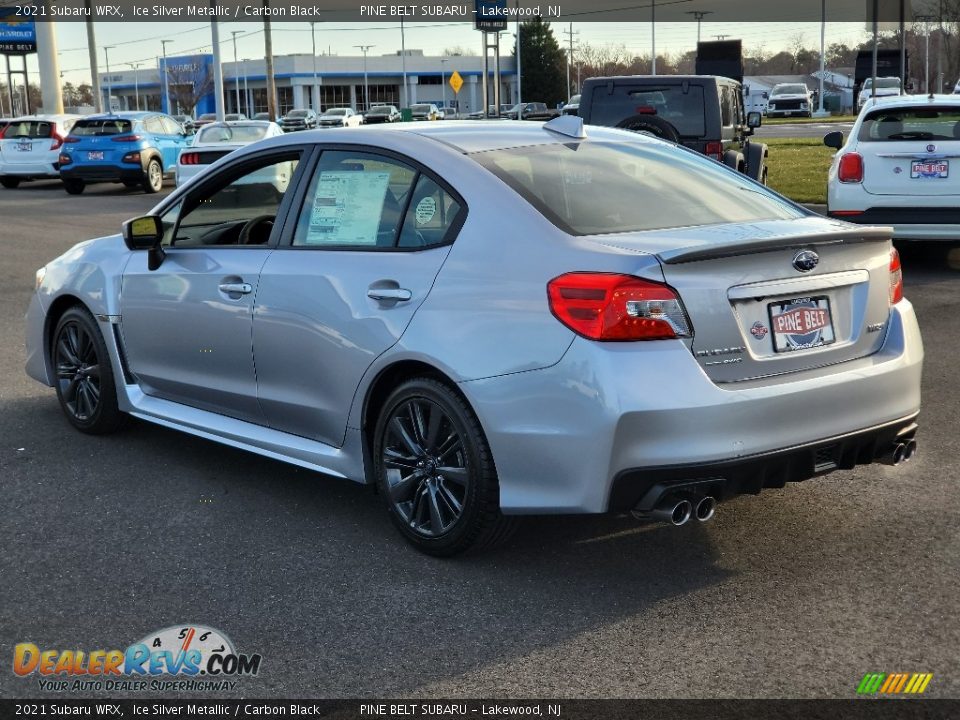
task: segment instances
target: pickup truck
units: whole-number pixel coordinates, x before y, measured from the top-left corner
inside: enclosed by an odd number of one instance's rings
[[[534,121],[548,121],[559,116],[560,112],[557,110],[549,109],[544,102],[529,102],[523,103],[522,114],[520,108],[520,104],[515,105],[500,115],[509,119],[515,120],[520,119]]]

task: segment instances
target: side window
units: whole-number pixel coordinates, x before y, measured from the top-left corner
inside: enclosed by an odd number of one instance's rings
[[[165,117],[161,119],[165,134],[172,135],[178,135],[182,133],[182,129],[180,125],[170,118]]]
[[[152,134],[166,134],[162,123],[159,117],[153,116],[145,119],[144,123],[144,127],[146,131]]]
[[[433,180],[424,175],[420,175],[405,217],[400,237],[399,247],[430,247],[442,244],[447,241],[450,230],[462,207],[455,199]]]
[[[219,246],[264,245],[268,243],[278,209],[299,162],[299,151],[279,157],[275,156],[238,169],[235,173],[227,174],[222,182],[197,194],[190,194],[182,203],[182,212],[173,223],[167,216],[175,211],[168,212],[162,219],[165,228],[171,228],[165,234],[163,245],[179,248]]]
[[[411,191],[418,172],[404,163],[387,157],[362,152],[328,151],[322,154],[318,167],[309,187],[293,240],[293,246],[322,247],[392,248],[396,246],[403,213],[411,197]]]
[[[731,111],[731,93],[729,87],[723,84],[720,88],[721,121],[723,127],[730,127],[733,123],[733,115]]]

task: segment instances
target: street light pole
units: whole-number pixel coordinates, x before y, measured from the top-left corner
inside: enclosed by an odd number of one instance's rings
[[[317,61],[316,45],[315,26],[315,22],[311,22],[312,53],[313,63],[313,84],[311,90],[311,105],[313,110],[319,113],[320,110],[318,101],[319,89],[318,84]]]
[[[107,113],[111,115],[113,111],[112,104],[112,84],[110,75],[109,60],[109,50],[114,48],[116,46],[104,46],[106,72],[107,80]]]
[[[135,88],[135,98],[136,110],[139,111],[140,110],[139,103],[139,83],[138,70],[140,66],[140,63],[127,63],[132,68],[134,72]]]
[[[165,112],[168,114],[173,114],[173,110],[170,103],[169,86],[167,65],[166,44],[172,42],[172,40],[167,39],[161,40],[163,57],[163,82],[165,101]]]
[[[369,49],[375,47],[374,45],[355,45],[354,47],[358,48],[362,51],[364,58],[364,111],[369,110],[368,80],[367,69],[367,54]]]
[[[240,104],[240,82],[238,68],[236,39],[238,34],[244,34],[245,31],[231,31],[234,55],[234,66],[236,97],[236,112],[241,113]]]
[[[249,59],[245,58],[243,60],[244,90],[244,105],[248,118],[252,118],[254,114],[251,110],[250,105],[250,98],[248,88],[248,80],[247,63]]]
[[[446,92],[445,69],[445,65],[447,61],[448,63],[448,58],[442,56],[441,61],[441,74],[442,96],[442,101],[444,109],[447,107],[446,100]]]
[[[697,22],[697,44],[699,45],[701,38],[701,22],[704,16],[713,12],[711,11],[689,11],[685,14],[689,14],[693,15]]]

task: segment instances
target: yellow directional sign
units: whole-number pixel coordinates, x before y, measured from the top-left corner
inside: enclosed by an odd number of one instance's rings
[[[457,71],[453,71],[449,79],[449,84],[453,90],[455,94],[458,94],[463,84],[463,79]]]

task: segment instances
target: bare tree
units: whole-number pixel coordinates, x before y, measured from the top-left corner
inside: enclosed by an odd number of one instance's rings
[[[210,67],[199,62],[186,62],[176,65],[168,65],[166,69],[170,96],[175,107],[182,113],[192,114],[201,98],[210,93],[214,86],[214,79]]]
[[[448,47],[443,49],[441,54],[446,57],[465,56],[469,57],[479,55],[476,50],[459,45]]]

